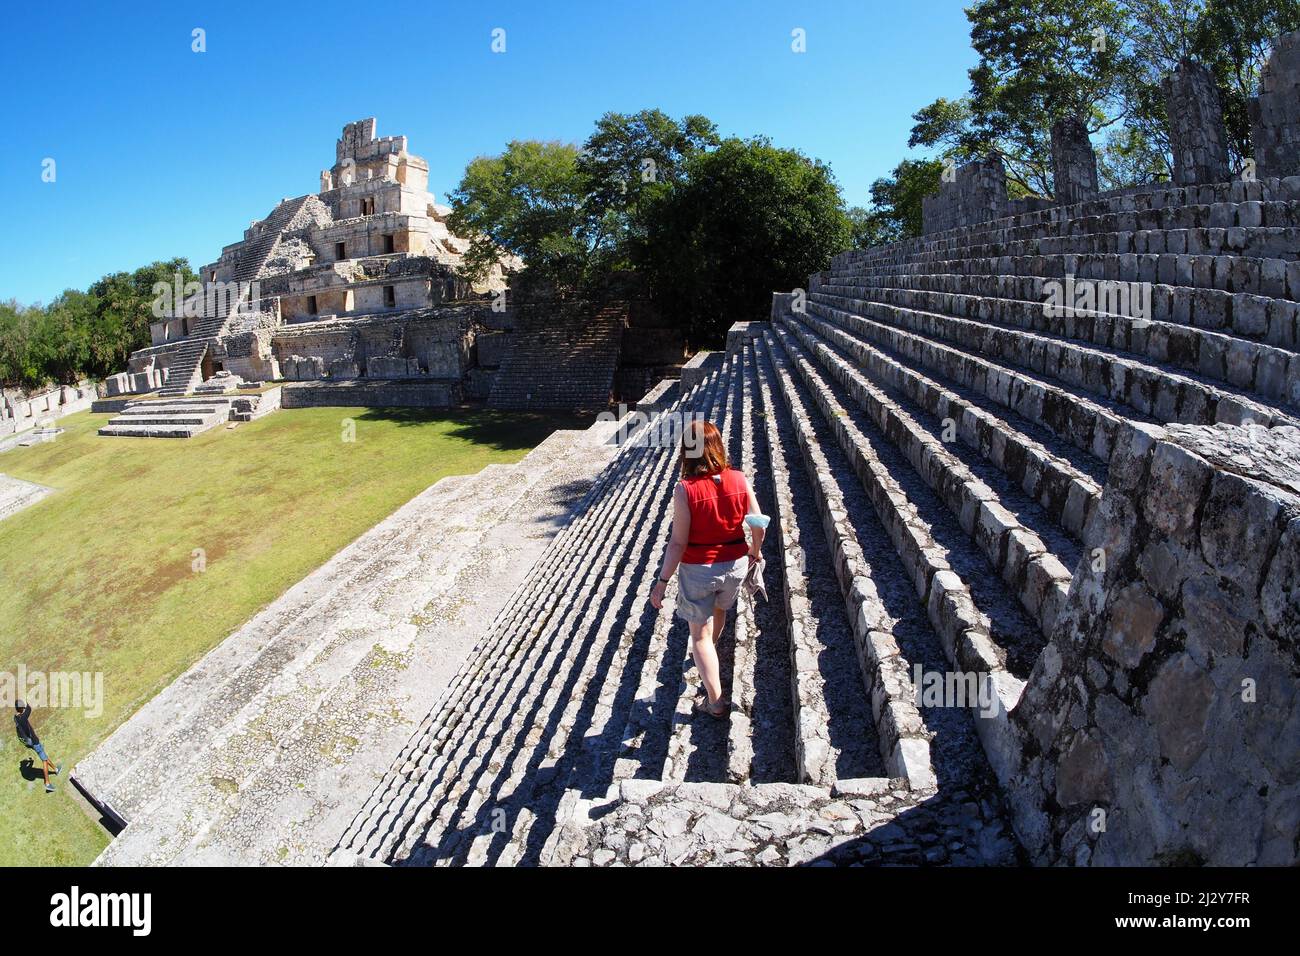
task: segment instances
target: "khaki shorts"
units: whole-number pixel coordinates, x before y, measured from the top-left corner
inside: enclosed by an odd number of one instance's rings
[[[734,560],[709,564],[679,564],[677,573],[678,589],[676,614],[688,622],[702,624],[711,618],[715,609],[730,609],[735,603],[738,591],[746,576],[749,564],[748,555]]]

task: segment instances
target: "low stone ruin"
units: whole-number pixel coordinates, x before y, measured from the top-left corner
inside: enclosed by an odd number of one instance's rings
[[[1256,175],[1260,177],[1282,177],[1300,175],[1300,31],[1280,37],[1261,73],[1259,94],[1250,100],[1249,109]]]

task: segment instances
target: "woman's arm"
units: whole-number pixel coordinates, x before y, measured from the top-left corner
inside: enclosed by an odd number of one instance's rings
[[[679,482],[673,494],[673,514],[671,536],[663,561],[658,580],[652,589],[651,602],[656,609],[661,608],[667,582],[675,572],[685,551],[689,541],[690,525],[690,513],[686,490]]]
[[[747,522],[751,532],[752,540],[749,554],[752,559],[759,557],[765,537],[766,525],[751,524]],[[751,484],[746,476],[746,484],[748,500],[748,514],[763,517]]]

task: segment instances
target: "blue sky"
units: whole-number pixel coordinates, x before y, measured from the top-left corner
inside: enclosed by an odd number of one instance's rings
[[[960,0],[793,2],[715,0],[631,2],[276,2],[261,2],[10,3],[0,16],[0,60],[7,83],[0,137],[0,299],[48,301],[66,287],[82,288],[104,274],[180,254],[196,266],[212,260],[281,198],[316,191],[344,122],[375,115],[380,135],[406,134],[411,149],[430,163],[430,188],[443,200],[473,156],[497,152],[512,138],[583,141],[602,112],[658,107],[672,115],[704,113],[727,135],[763,135],[831,164],[849,204],[865,204],[870,183],[906,156],[911,113],[940,95],[961,96],[974,59]],[[807,52],[791,52],[791,30],[806,30]],[[207,52],[191,52],[192,29],[205,29]],[[490,51],[494,28],[505,29],[506,53]],[[42,163],[54,158],[56,182],[42,183]]]

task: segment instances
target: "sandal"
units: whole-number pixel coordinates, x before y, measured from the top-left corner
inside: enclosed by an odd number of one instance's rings
[[[728,702],[724,701],[720,701],[716,704],[712,705],[708,704],[707,697],[696,702],[693,707],[694,712],[707,715],[716,719],[724,719],[729,713],[730,707]]]

